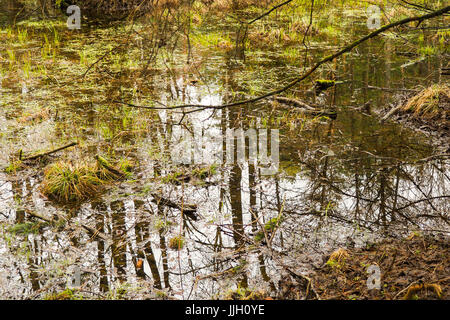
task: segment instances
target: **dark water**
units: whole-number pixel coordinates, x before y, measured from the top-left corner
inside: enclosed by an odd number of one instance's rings
[[[209,50],[199,54],[201,82],[192,81],[193,75],[178,69],[157,71],[143,83],[134,82],[132,71],[112,78],[87,79],[88,85],[50,69],[55,81],[24,79],[13,75],[8,63],[2,63],[2,108],[0,112],[2,167],[7,166],[11,156],[21,148],[26,152],[50,149],[70,140],[79,140],[82,146],[68,154],[71,159],[90,157],[97,153],[127,158],[136,163],[133,180],[115,184],[97,199],[72,207],[56,205],[41,195],[42,168],[25,170],[16,176],[0,173],[0,219],[3,235],[0,241],[0,298],[43,298],[46,292],[63,290],[76,265],[81,269],[81,294],[90,297],[119,297],[118,288],[126,289],[126,296],[133,298],[156,297],[155,289],[163,290],[170,296],[183,299],[221,297],[230,289],[245,287],[276,291],[282,264],[306,273],[323,264],[322,255],[342,246],[360,246],[389,237],[401,237],[416,231],[448,234],[449,190],[449,170],[441,148],[431,144],[430,138],[397,124],[380,122],[375,116],[354,108],[371,101],[371,112],[389,107],[397,93],[370,88],[410,88],[439,80],[437,69],[442,63],[443,56],[405,57],[401,39],[382,38],[372,41],[316,74],[316,79],[333,77],[343,82],[314,99],[327,106],[338,106],[336,119],[307,117],[291,108],[275,107],[269,102],[212,111],[206,110],[185,115],[164,109],[159,112],[128,108],[112,103],[117,92],[137,104],[147,104],[152,98],[164,102],[195,103],[216,105],[250,96],[281,85],[298,75],[302,68],[298,61],[293,63],[270,51],[259,55],[249,54],[244,63],[230,54]],[[275,175],[261,175],[261,165],[247,159],[242,163],[219,163],[217,154],[225,156],[226,147],[222,138],[229,129],[279,129],[279,167]],[[87,49],[100,31],[92,30],[77,34],[70,42],[61,28],[62,43],[57,52],[68,75],[81,75],[86,68],[75,63],[80,43]],[[168,184],[157,178],[174,172],[217,163],[217,173],[201,181]],[[59,215],[68,219],[58,230],[44,223],[31,233],[11,232],[9,227],[36,220],[31,211],[47,217]],[[191,164],[172,163],[181,132],[193,137]],[[268,243],[255,242],[255,235],[273,217],[281,217],[279,227]],[[18,120],[40,106],[51,106],[51,117],[31,124],[21,124]],[[308,82],[294,89],[297,98],[311,101]],[[181,233],[185,243],[179,251],[171,247],[170,240]],[[159,196],[177,203],[180,208],[173,208],[157,201]],[[197,205],[196,214],[191,214],[185,210],[187,204]],[[99,231],[101,235],[89,233],[83,225]],[[3,45],[1,55],[5,59],[8,47]],[[136,266],[138,259],[143,259],[143,270]],[[323,51],[314,49],[310,54],[319,56]],[[194,141],[202,151],[194,151]],[[23,93],[24,82],[28,92]]]

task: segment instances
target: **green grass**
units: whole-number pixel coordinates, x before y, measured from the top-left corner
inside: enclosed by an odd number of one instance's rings
[[[49,294],[44,297],[44,300],[82,300],[83,298],[83,296],[82,295],[77,293],[75,290],[69,289],[65,289],[64,291],[57,293]]]
[[[27,222],[25,223],[15,224],[11,226],[6,230],[14,235],[19,234],[27,235],[30,234],[37,234],[40,226],[43,224],[39,223],[31,222]]]

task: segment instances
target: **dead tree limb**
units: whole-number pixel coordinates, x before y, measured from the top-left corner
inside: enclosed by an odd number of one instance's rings
[[[106,235],[98,230],[87,225],[82,223],[81,226],[86,230],[92,234],[93,238],[98,238],[107,241],[112,241]],[[33,211],[28,210],[25,212],[36,218],[40,219],[49,223],[54,223],[56,222],[55,218],[50,218],[43,215],[37,213]],[[69,221],[64,217],[57,215],[58,219],[62,219],[66,220],[67,223]]]
[[[29,160],[34,160],[57,152],[70,147],[74,146],[78,144],[77,142],[72,142],[68,144],[53,150],[45,152],[31,156],[24,158],[18,160],[26,161]]]
[[[275,10],[293,1],[294,0],[288,0],[284,2],[277,5],[273,7],[272,8],[261,15],[255,18],[248,22],[246,23],[249,25],[253,23],[258,20],[259,20],[268,15]]]
[[[393,115],[397,113],[402,109],[403,105],[401,102],[400,104],[395,107],[394,107],[389,111],[381,118],[381,122],[383,122],[390,118]]]
[[[420,91],[415,89],[399,88],[389,88],[373,86],[367,86],[367,89],[371,89],[375,90],[386,91],[392,92],[396,91],[413,92],[418,92]]]
[[[337,112],[324,109],[316,109],[319,108],[324,108],[324,106],[322,105],[314,105],[315,107],[310,106],[310,105],[305,103],[305,102],[295,99],[277,96],[277,97],[270,98],[280,103],[289,106],[294,107],[301,112],[308,115],[315,116],[326,116],[336,120],[337,116]]]

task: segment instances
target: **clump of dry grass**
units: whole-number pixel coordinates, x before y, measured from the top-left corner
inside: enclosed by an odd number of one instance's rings
[[[80,161],[74,163],[65,161],[60,161],[48,167],[44,173],[44,179],[41,188],[43,194],[52,199],[61,202],[69,202],[85,200],[93,197],[101,192],[105,184],[111,181],[119,180],[124,178],[128,175],[121,170],[116,168],[110,164],[103,158],[97,155],[95,163]]]
[[[450,116],[450,86],[447,84],[435,84],[418,93],[418,94],[409,99],[402,109],[405,112],[412,113],[413,117],[417,119],[429,120],[446,119]]]
[[[345,262],[349,256],[349,255],[348,251],[342,248],[340,248],[336,250],[330,255],[329,261],[328,259],[327,264],[328,265],[332,267],[336,267],[340,268],[341,266],[345,264]]]
[[[98,166],[82,162],[73,164],[64,161],[60,161],[47,168],[44,173],[44,178],[41,191],[48,197],[58,201],[67,202],[81,200],[89,198],[100,192],[105,181],[101,179],[97,176]]]

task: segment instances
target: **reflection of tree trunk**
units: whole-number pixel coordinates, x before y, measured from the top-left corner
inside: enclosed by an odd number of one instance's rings
[[[123,201],[118,200],[111,203],[112,219],[112,239],[113,243],[111,247],[112,251],[113,261],[115,269],[116,268],[118,277],[121,282],[126,280],[126,273],[125,269],[126,265],[126,257],[125,250],[126,244],[124,240],[125,236],[125,209]]]
[[[386,192],[387,180],[386,182],[387,169],[383,168],[380,173],[380,212],[382,224],[385,229],[387,227],[386,214]]]
[[[23,200],[23,192],[19,182],[13,179],[11,182],[11,191],[13,195],[14,200],[17,196],[18,197]],[[24,223],[25,217],[25,211],[22,209],[17,209],[16,211],[15,218],[15,222],[16,224],[20,224]]]
[[[370,50],[369,50],[371,43],[370,39],[364,47],[361,48],[365,48],[361,50],[367,51],[365,54],[366,54],[366,68],[364,74],[364,78],[363,92],[364,102],[367,102],[368,100],[368,96],[369,76],[371,64],[370,57]],[[364,52],[362,53],[363,54],[364,54]]]
[[[242,170],[238,164],[237,149],[238,139],[233,138],[235,141],[233,150],[227,150],[227,152],[232,152],[235,160],[231,172],[230,170],[229,189],[232,219],[233,237],[236,249],[241,248],[244,244],[244,237],[243,239],[244,231],[243,221],[242,198],[242,191],[241,187],[242,183]],[[232,129],[237,126],[236,122],[238,113],[245,119],[245,111],[248,109],[241,107],[237,109],[228,111],[228,120],[223,113],[221,126],[223,135],[224,137],[228,126]],[[226,82],[229,86],[235,89],[239,87],[239,84],[234,83],[233,75],[234,75],[232,64],[228,64],[230,68],[227,74],[229,77]],[[246,288],[248,284],[247,276],[244,272],[240,285],[242,288]],[[223,150],[226,150],[226,144],[224,140],[223,145]],[[251,169],[248,170],[255,170],[255,168]],[[245,138],[243,142],[245,143]],[[228,91],[232,92],[233,90]]]
[[[327,185],[326,184],[322,184],[322,188],[320,200],[321,201],[320,206],[320,211],[322,212],[325,210],[326,204],[325,205],[327,195],[326,193],[327,189]],[[333,121],[330,121],[328,128],[327,135],[325,141],[328,146],[332,145],[331,144],[331,136],[333,125]],[[329,162],[329,158],[330,157],[326,156],[324,162],[324,164],[322,172],[322,177],[327,180],[327,175]]]
[[[258,257],[260,268],[261,275],[263,280],[269,283],[269,285],[272,291],[276,291],[276,289],[275,285],[273,281],[268,275],[266,271],[266,267],[263,255],[258,255]]]
[[[355,167],[355,188],[356,196],[355,213],[355,217],[358,218],[359,218],[360,210],[359,206],[360,202],[360,196],[361,198],[360,191],[360,177],[359,173],[360,163],[359,157],[355,162],[356,166]]]
[[[399,192],[398,193],[399,188],[400,174],[400,164],[397,164],[396,169],[396,180],[395,184],[394,197],[392,210],[391,215],[391,221],[395,221],[396,220],[395,213],[397,205],[398,196]]]
[[[97,237],[97,257],[99,266],[100,276],[100,292],[107,292],[109,289],[108,279],[107,275],[105,259],[105,241]],[[96,202],[91,204],[93,209],[96,213],[96,230],[103,232],[104,230],[104,220],[105,216],[104,216],[107,211],[106,205],[102,202]]]
[[[36,291],[40,289],[40,286],[38,278],[38,274],[36,271],[38,265],[38,257],[42,256],[38,252],[34,252],[34,255],[32,252],[31,257],[36,257],[34,258],[30,258],[29,268],[30,270],[30,279],[32,286],[32,290],[36,292]],[[39,246],[36,239],[34,239],[34,245],[35,251],[39,250]],[[29,248],[30,247],[32,245],[28,244]],[[32,250],[31,247],[30,250]]]
[[[252,224],[252,230],[255,231],[257,230],[257,223],[256,219],[258,216],[258,211],[256,207],[256,195],[255,190],[256,176],[256,171],[255,164],[249,162],[249,188],[250,204],[249,208],[254,213],[249,216],[251,216]]]
[[[232,213],[233,236],[235,243],[236,249],[241,247],[244,245],[243,238],[244,231],[243,224],[242,199],[241,189],[242,177],[242,170],[237,162],[237,155],[235,156],[236,161],[233,166],[231,173],[229,185],[230,193],[230,200]],[[246,288],[248,284],[247,281],[247,277],[244,273],[243,279],[241,282],[242,287]],[[231,151],[235,154],[235,149]],[[238,142],[236,138],[236,146]],[[230,118],[232,117],[230,114]]]
[[[243,244],[243,223],[242,208],[241,189],[242,171],[238,164],[234,164],[231,172],[230,183],[230,199],[232,211],[233,237],[235,241],[236,246],[239,247]]]
[[[220,226],[217,226],[216,231],[216,236],[215,236],[213,249],[215,254],[213,256],[213,270],[216,272],[220,270],[221,270],[221,260],[217,254],[217,253],[222,251],[223,246],[221,229]]]
[[[221,227],[218,224],[216,231],[216,235],[215,237],[213,249],[215,253],[221,252],[223,248],[222,233]],[[220,187],[219,194],[219,206],[218,211],[221,219],[225,215],[224,206],[226,193],[224,187]],[[221,130],[221,137],[224,137],[226,132],[226,110],[222,110],[220,114],[221,118],[220,124]],[[221,259],[219,255],[215,254],[213,257],[213,270],[216,272],[221,270],[222,266]],[[226,148],[226,141],[222,138],[222,145],[217,147],[222,148],[222,157],[221,161],[225,161],[224,157]],[[224,179],[224,174],[222,173],[221,181]],[[227,83],[227,78],[225,78],[223,82]],[[225,92],[229,92],[226,89]],[[227,99],[226,95],[224,98]]]
[[[160,242],[160,246],[162,261],[163,271],[163,275],[165,288],[171,288],[169,278],[168,262],[167,255],[167,248],[164,235],[163,234],[163,230],[159,231]],[[160,205],[158,205],[158,215],[162,215],[163,213],[163,207]]]
[[[389,88],[391,87],[391,50],[392,52],[391,45],[391,40],[388,39],[390,38],[386,38],[385,47],[385,68],[384,77],[380,77],[382,81],[383,80],[384,80],[384,84],[380,84],[380,87],[384,87]],[[382,99],[381,104],[383,105],[387,104],[387,99],[385,98],[389,98],[389,96],[386,92],[382,92],[381,95]]]
[[[136,224],[135,227],[136,241],[138,245],[137,257],[144,260],[146,259],[150,267],[153,278],[155,288],[160,289],[162,288],[160,275],[157,266],[154,254],[151,245],[148,223],[144,221]],[[143,205],[143,201],[135,200],[135,213]],[[136,270],[137,274],[143,278],[145,278],[145,273],[143,273],[143,267],[142,269]],[[143,252],[140,248],[142,243],[146,243],[145,244]]]

